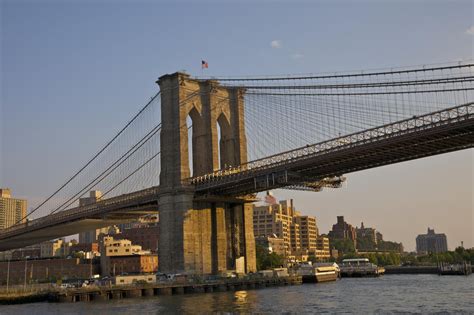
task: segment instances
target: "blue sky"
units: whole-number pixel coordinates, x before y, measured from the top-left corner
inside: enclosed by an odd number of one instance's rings
[[[3,1],[1,5],[1,39],[0,186],[11,186],[16,196],[36,200],[51,192],[82,164],[134,114],[157,90],[156,79],[163,74],[183,70],[200,76],[200,61],[205,58],[210,64],[206,75],[219,76],[237,75],[314,73],[426,64],[473,59],[473,1],[295,1],[242,1],[174,2],[158,1]],[[416,234],[424,232],[428,226],[447,233],[451,249],[462,240],[469,246],[474,246],[472,190],[473,158],[470,150],[349,175],[350,185],[343,191],[311,194],[276,192],[277,197],[297,196],[296,203],[303,212],[318,216],[323,233],[334,223],[336,214],[343,214],[354,224],[365,222],[380,229],[390,239],[402,241],[412,250]],[[402,195],[396,200],[407,200],[394,206],[390,198],[396,193]],[[411,194],[421,186],[426,193]],[[440,184],[439,172],[446,172],[445,177]],[[407,226],[404,234],[398,230],[401,225]],[[445,219],[448,211],[452,219]]]

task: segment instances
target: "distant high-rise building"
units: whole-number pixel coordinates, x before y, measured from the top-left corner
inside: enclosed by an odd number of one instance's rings
[[[376,234],[377,243],[379,243],[383,241],[383,234],[377,231]]]
[[[317,240],[316,245],[315,257],[319,260],[325,260],[329,259],[331,255],[330,250],[330,245],[329,238],[326,236],[318,236]]]
[[[10,189],[2,188],[0,191],[0,229],[4,229],[14,225],[19,222],[26,222],[25,215],[26,217],[27,200],[12,198]]]
[[[377,244],[377,233],[376,229],[368,227],[365,227],[363,222],[361,222],[361,226],[360,228],[356,227],[356,232],[357,238],[363,238],[369,240],[375,244]]]
[[[445,234],[441,233],[437,234],[433,229],[428,228],[427,234],[421,234],[417,236],[416,241],[417,253],[421,254],[430,253],[440,253],[448,251],[447,244],[447,238]]]
[[[292,199],[290,200],[283,200],[276,204],[254,207],[253,217],[254,221],[254,234],[256,238],[274,236],[283,239],[286,254],[290,254],[315,253],[317,248],[317,240],[319,233],[316,218],[312,216],[303,216],[294,208]]]
[[[294,218],[294,222],[298,224],[299,228],[300,247],[305,250],[312,252],[315,252],[317,245],[317,240],[319,233],[316,222],[316,218],[312,216],[298,216]]]
[[[260,236],[255,238],[256,244],[257,244],[267,249],[269,252],[278,254],[279,255],[285,256],[286,252],[284,241],[282,238],[279,238],[275,235],[271,236]]]
[[[337,216],[337,223],[332,226],[332,230],[330,231],[328,235],[330,239],[338,239],[351,240],[354,244],[354,248],[356,245],[356,237],[357,239],[356,229],[350,224],[344,221],[344,217],[342,216]]]
[[[40,258],[59,257],[64,256],[68,254],[69,247],[67,243],[62,239],[58,239],[54,241],[47,241],[40,244]]]
[[[292,238],[291,233],[292,226],[294,228],[293,218],[294,214],[294,210],[292,206],[292,201],[288,202],[286,200],[272,205],[254,207],[253,215],[254,231],[255,237],[276,235],[279,238],[283,238],[286,253],[290,253],[293,247],[297,247],[297,244],[291,242]]]
[[[106,227],[102,228],[89,231],[79,233],[79,243],[83,244],[87,244],[96,243],[98,240],[98,236],[101,234],[108,234],[109,228],[110,227]],[[97,202],[102,196],[102,195],[101,191],[90,191],[90,193],[89,197],[80,198],[79,201],[79,206],[86,206]]]

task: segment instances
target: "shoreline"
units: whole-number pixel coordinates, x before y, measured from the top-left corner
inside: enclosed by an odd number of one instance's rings
[[[4,294],[0,294],[0,305],[23,304],[38,302],[85,302],[98,301],[117,300],[127,298],[146,297],[164,295],[179,295],[193,293],[206,293],[258,289],[268,287],[278,286],[297,285],[302,284],[302,276],[290,276],[288,277],[234,280],[221,282],[197,284],[188,283],[184,284],[146,284],[134,286],[92,287],[78,288],[62,290],[54,290],[38,292]]]

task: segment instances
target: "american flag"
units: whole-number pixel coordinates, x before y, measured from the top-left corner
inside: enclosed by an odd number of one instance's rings
[[[204,60],[202,60],[201,66],[202,64],[202,69],[207,69],[208,67],[208,62]]]
[[[274,205],[278,203],[275,197],[268,191],[267,192],[267,193],[265,197],[265,203],[266,203],[270,205]]]

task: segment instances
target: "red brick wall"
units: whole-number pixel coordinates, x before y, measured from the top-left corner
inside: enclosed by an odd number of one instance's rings
[[[127,239],[131,241],[133,245],[138,245],[142,246],[142,249],[146,250],[150,250],[154,253],[158,252],[157,251],[158,245],[159,226],[152,226],[148,227],[140,227],[127,229],[123,230],[121,234],[114,235],[114,239]]]
[[[33,283],[38,281],[42,281],[58,279],[72,279],[76,278],[81,279],[88,279],[90,276],[92,266],[92,274],[98,274],[100,269],[98,264],[80,263],[80,259],[47,259],[43,260],[26,260],[26,279],[27,283]],[[18,261],[10,261],[9,284],[22,284],[25,280],[25,260]],[[0,284],[4,285],[6,284],[8,268],[8,262],[0,262]]]
[[[134,255],[132,256],[110,256],[108,266],[109,271],[109,275],[119,275],[123,273],[133,274],[136,273],[156,273],[158,270],[158,259],[157,255]]]

